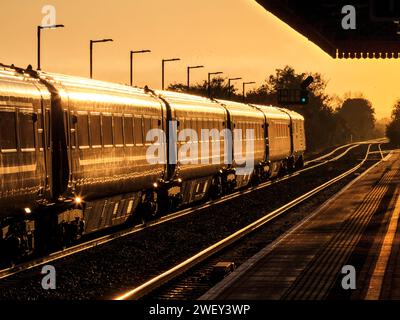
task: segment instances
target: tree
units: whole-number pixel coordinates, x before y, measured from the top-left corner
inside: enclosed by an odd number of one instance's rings
[[[345,100],[342,106],[338,111],[338,115],[342,118],[351,132],[352,135],[355,140],[364,140],[372,137],[375,124],[375,112],[372,106],[370,101],[364,98],[349,98]]]
[[[238,100],[240,95],[236,94],[237,90],[232,84],[229,89],[228,81],[227,83],[224,78],[220,77],[216,77],[211,80],[210,85],[210,93],[213,98],[225,99]],[[187,88],[187,85],[182,84],[178,83],[173,84],[168,87],[168,90],[180,92],[184,92],[204,96],[209,96],[208,86],[208,82],[204,80],[204,82],[196,84]]]
[[[345,143],[350,140],[351,134],[356,139],[361,139],[365,137],[373,136],[372,130],[374,126],[374,111],[369,101],[363,98],[362,94],[358,94],[356,99],[351,99],[351,92],[345,98],[345,102],[337,96],[331,96],[326,93],[327,82],[320,73],[296,73],[293,67],[286,66],[282,69],[276,69],[275,74],[267,76],[266,80],[260,87],[248,92],[246,98],[247,103],[270,105],[278,106],[277,95],[278,89],[299,89],[302,83],[309,75],[313,76],[314,81],[309,87],[309,102],[306,106],[292,105],[288,105],[284,107],[295,111],[303,115],[305,119],[305,127],[307,148],[310,152],[331,146]],[[211,84],[212,97],[222,99],[228,99],[236,101],[242,101],[242,95],[237,93],[236,89],[232,85],[229,89],[226,79],[218,77],[212,79]],[[177,83],[170,86],[169,89],[174,91],[185,92],[204,96],[208,96],[208,84],[205,80],[204,82],[188,87],[182,84]],[[358,110],[355,116],[353,111]],[[360,113],[362,116],[360,121],[359,117]]]
[[[325,93],[327,83],[319,73],[305,73],[297,74],[292,67],[287,66],[282,69],[276,69],[275,75],[270,75],[261,87],[250,92],[247,96],[247,101],[254,103],[278,105],[277,100],[277,93],[278,89],[299,89],[302,83],[309,75],[313,75],[314,81],[308,88],[310,92],[309,99],[309,103],[305,106],[284,106],[299,113],[305,117],[305,125],[307,149],[311,151],[319,149],[336,144],[344,143],[346,138],[350,136],[347,127],[339,122],[339,118],[335,115],[332,105],[337,102],[337,99],[332,98]]]
[[[396,146],[400,146],[400,100],[398,100],[394,105],[391,117],[391,122],[387,125],[386,130],[386,135],[389,139],[391,143],[392,144]]]

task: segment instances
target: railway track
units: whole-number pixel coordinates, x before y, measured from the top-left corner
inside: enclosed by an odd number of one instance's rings
[[[218,260],[218,256],[227,248],[235,247],[251,233],[255,233],[268,223],[287,212],[291,209],[301,204],[328,188],[354,173],[364,165],[370,155],[377,152],[371,152],[371,148],[372,144],[369,143],[367,151],[363,159],[353,167],[345,172],[326,182],[275,210],[268,213],[259,219],[225,238],[201,251],[166,271],[156,276],[137,287],[114,297],[115,300],[124,300],[128,299],[133,300],[142,298],[149,299],[175,299],[179,298],[188,299],[198,298],[193,292],[204,292],[204,287],[210,284],[204,284],[204,281],[199,281],[199,277],[209,278],[214,265]],[[351,145],[342,153],[346,153],[359,145]],[[323,160],[323,163],[331,161],[338,158],[338,155],[329,160]],[[186,290],[190,295],[185,295]],[[336,153],[332,152],[329,157]],[[378,150],[381,150],[378,144]]]
[[[27,262],[22,263],[6,269],[0,270],[0,280],[17,274],[67,257],[98,246],[103,245],[120,238],[125,237],[182,217],[193,214],[199,211],[250,193],[267,187],[292,178],[300,175],[310,170],[315,169],[331,162],[337,161],[346,155],[353,149],[371,142],[364,142],[351,144],[339,147],[325,155],[309,161],[305,164],[305,168],[277,179],[268,181],[251,188],[245,190],[241,190],[216,200],[208,201],[202,204],[175,212],[144,224],[139,225],[96,238],[76,245]],[[373,143],[377,144],[381,141],[378,140]]]

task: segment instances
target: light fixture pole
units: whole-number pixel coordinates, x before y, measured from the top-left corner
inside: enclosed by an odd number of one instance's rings
[[[188,66],[187,69],[187,89],[189,92],[190,84],[190,71],[191,69],[204,68],[204,66],[203,65],[199,65],[197,66]]]
[[[243,82],[243,102],[245,102],[245,86],[250,84],[254,84],[257,83],[253,81],[251,82]]]
[[[150,50],[141,50],[137,51],[130,51],[130,85],[133,86],[133,56],[134,54],[145,53],[149,53],[152,51]]]
[[[208,75],[208,95],[211,99],[211,76],[214,75],[223,74],[223,72],[209,72]]]
[[[238,78],[229,78],[228,81],[228,96],[230,99],[231,95],[231,81],[239,80],[243,79],[240,77],[236,77]]]
[[[55,24],[57,25],[41,26],[37,26],[37,70],[41,70],[41,30],[44,29],[49,29],[62,28],[65,26],[62,24]]]
[[[165,70],[165,63],[167,62],[178,61],[182,60],[179,58],[174,58],[170,59],[162,59],[162,90],[164,90],[165,84],[164,86]]]
[[[93,72],[93,45],[94,43],[107,42],[111,42],[114,40],[112,39],[103,39],[101,40],[90,40],[90,77],[92,80]]]

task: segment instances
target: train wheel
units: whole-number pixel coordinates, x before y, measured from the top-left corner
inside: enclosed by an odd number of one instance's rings
[[[221,197],[224,194],[222,177],[220,176],[216,176],[218,177],[213,178],[212,186],[210,187],[209,194],[212,199],[216,199]]]
[[[281,162],[278,173],[278,176],[281,177],[287,174],[288,170],[287,169],[287,160],[285,160]]]
[[[155,219],[159,216],[159,204],[157,198],[157,194],[154,192],[147,192],[144,196],[144,200],[142,200],[141,210],[141,214],[142,222],[144,223],[147,221],[151,221]]]
[[[289,173],[294,171],[295,169],[295,160],[293,156],[289,158],[287,162],[287,170]]]
[[[295,169],[300,169],[304,167],[304,161],[303,156],[300,156],[298,160],[296,161],[295,165]]]

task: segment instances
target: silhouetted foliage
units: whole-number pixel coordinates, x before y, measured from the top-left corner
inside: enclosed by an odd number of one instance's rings
[[[247,93],[245,101],[249,103],[278,106],[277,95],[278,89],[299,89],[302,83],[309,75],[313,76],[314,81],[309,87],[309,103],[304,106],[299,105],[293,106],[287,105],[283,107],[296,111],[305,117],[305,124],[307,148],[310,152],[334,145],[342,144],[350,141],[352,136],[354,141],[368,138],[373,135],[374,123],[374,111],[369,101],[363,98],[352,99],[348,98],[343,104],[343,100],[336,96],[330,96],[325,93],[327,83],[319,73],[305,73],[297,74],[292,67],[287,66],[282,69],[276,69],[275,75],[270,75],[261,86]],[[227,83],[224,78],[212,78],[211,87],[212,97],[237,101],[242,101],[243,98],[231,84],[231,95]],[[208,96],[208,89],[207,80],[202,83],[194,85],[189,88],[182,84],[173,84],[168,89],[182,92],[186,92],[199,95]],[[333,109],[335,105],[338,106],[338,110]]]
[[[341,117],[346,124],[350,131],[352,135],[354,140],[364,140],[372,137],[375,124],[374,110],[371,104],[367,99],[363,98],[347,98],[340,109],[339,107],[338,113],[339,117]]]
[[[400,100],[398,100],[394,106],[393,109],[391,118],[391,122],[387,125],[386,130],[386,135],[389,139],[391,143],[392,144],[396,146],[400,146]]]
[[[225,79],[221,77],[213,77],[210,82],[210,93],[211,97],[216,98],[223,99],[240,100],[239,96],[236,92],[237,90],[231,83],[230,90],[227,82],[225,82]],[[176,83],[169,86],[168,89],[173,91],[189,93],[204,96],[206,97],[209,96],[208,85],[208,80],[203,82],[189,87],[191,88],[187,88],[187,85]]]

